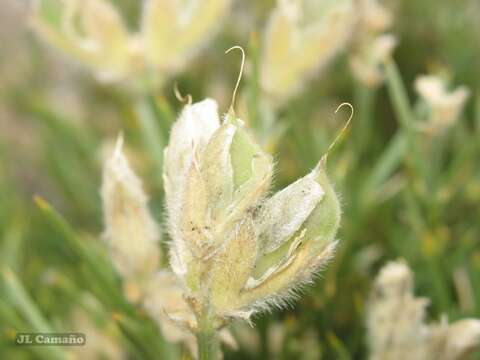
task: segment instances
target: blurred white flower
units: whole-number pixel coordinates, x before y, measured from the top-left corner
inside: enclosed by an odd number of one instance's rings
[[[391,13],[381,2],[383,0],[357,0],[357,6],[358,14],[360,18],[359,20],[367,31],[374,33],[378,33],[386,31],[392,24],[393,20],[393,17]]]
[[[425,123],[421,125],[421,129],[433,133],[440,133],[454,124],[459,118],[463,110],[465,104],[469,97],[470,92],[466,87],[461,86],[454,90],[448,91],[446,82],[441,77],[430,75],[423,75],[416,78],[415,83],[415,89],[425,103],[428,105],[429,113]]]
[[[141,22],[139,31],[133,32],[128,29],[118,11],[109,0],[36,0],[31,22],[35,31],[50,44],[62,50],[81,63],[92,69],[99,81],[112,82],[127,80],[133,80],[134,85],[147,86],[156,86],[167,78],[184,69],[186,65],[198,52],[215,31],[228,11],[231,0],[144,0]]]
[[[214,32],[218,29],[230,6],[232,0],[149,0],[144,2],[141,30],[145,58],[147,63],[162,72],[179,71],[192,59]]]
[[[382,67],[383,63],[391,56],[397,44],[397,38],[393,35],[387,32],[391,25],[393,18],[389,10],[377,0],[358,0],[356,4],[357,24],[356,22],[355,36],[350,56],[350,64],[354,77],[363,84],[368,87],[374,88],[382,84],[384,80],[384,73]]]
[[[352,72],[357,79],[368,87],[375,87],[382,83],[384,79],[384,73],[381,65],[390,57],[397,44],[397,40],[396,37],[390,34],[385,34],[369,39],[363,43],[357,50],[351,54],[350,61]]]
[[[123,278],[126,292],[131,300],[139,300],[142,285],[158,267],[161,253],[159,245],[160,237],[158,226],[148,210],[147,198],[142,188],[141,181],[131,169],[122,150],[122,139],[119,137],[114,153],[106,162],[104,168],[102,189],[101,190],[106,229],[104,235],[108,243],[112,260],[117,270]]]
[[[354,14],[352,0],[278,0],[276,6],[270,14],[263,38],[261,62],[261,85],[264,91],[277,103],[283,102],[290,96],[300,91],[309,79],[320,72],[323,67],[340,51],[344,48],[351,35],[354,22]]]
[[[127,29],[115,7],[109,1],[101,0],[86,0],[82,2],[78,0],[56,0],[52,1],[42,0],[36,0],[34,4],[31,23],[35,31],[48,43],[65,52],[81,63],[86,65],[93,69],[100,81],[113,81],[127,76],[131,69],[133,59],[132,48]]]
[[[424,298],[416,298],[413,293],[413,274],[404,261],[389,262],[380,272],[375,281],[367,311],[367,326],[371,360],[401,360],[405,359],[418,360],[454,360],[461,359],[480,344],[480,320],[474,319],[461,320],[449,325],[445,320],[437,324],[425,324],[425,311],[429,301]]]

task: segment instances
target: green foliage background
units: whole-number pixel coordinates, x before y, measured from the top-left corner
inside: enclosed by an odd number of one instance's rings
[[[328,147],[346,117],[344,110],[335,116],[332,112],[340,102],[352,102],[356,112],[351,128],[329,157],[329,173],[342,197],[344,212],[338,239],[342,240],[336,258],[293,308],[257,317],[250,334],[258,342],[257,346],[240,341],[240,351],[225,350],[225,359],[266,358],[298,359],[367,358],[364,312],[373,278],[385,261],[404,257],[415,272],[416,294],[430,298],[429,319],[435,320],[445,313],[451,321],[466,317],[480,317],[480,29],[480,11],[474,0],[406,0],[392,3],[395,19],[394,33],[401,39],[394,56],[395,62],[386,68],[387,84],[377,90],[369,90],[353,80],[344,53],[279,112],[275,125],[285,129],[273,150],[278,161],[275,184],[278,189],[310,170]],[[172,94],[175,81],[196,100],[218,96],[225,112],[238,71],[238,57],[223,54],[228,47],[238,44],[245,48],[250,65],[240,87],[251,118],[246,119],[266,144],[271,134],[265,131],[258,105],[258,40],[267,12],[274,2],[245,1],[237,4],[220,32],[188,69],[155,93],[139,96],[127,92],[120,86],[100,86],[87,72],[45,46],[28,30],[24,15],[26,4],[10,0],[2,3],[0,33],[0,186],[0,359],[65,358],[62,347],[24,348],[13,345],[14,331],[68,331],[72,329],[71,310],[80,305],[99,327],[113,336],[130,358],[177,358],[187,353],[164,342],[154,323],[122,298],[118,277],[107,259],[101,238],[102,224],[99,194],[102,144],[122,131],[134,156],[134,166],[144,180],[156,219],[163,221],[163,199],[161,177],[162,149],[167,140],[168,130],[182,106]],[[415,113],[412,84],[416,75],[439,69],[449,73],[453,84],[466,84],[472,93],[462,119],[442,137],[432,140],[410,129]],[[466,272],[473,288],[472,303],[461,297],[453,279],[459,270]],[[133,0],[116,1],[134,25],[138,9]],[[256,29],[243,29],[235,15],[247,12],[255,18]],[[279,329],[284,337],[280,352],[272,343],[271,334]],[[97,299],[96,306],[86,299],[87,292]]]

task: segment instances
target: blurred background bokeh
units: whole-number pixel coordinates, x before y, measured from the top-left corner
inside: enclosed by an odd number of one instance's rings
[[[119,133],[124,134],[126,153],[149,195],[152,212],[160,224],[164,223],[162,156],[171,125],[184,104],[174,95],[174,88],[198,101],[210,96],[219,102],[221,112],[227,112],[240,65],[238,53],[223,54],[232,45],[241,45],[246,51],[246,67],[236,101],[237,112],[276,161],[275,189],[279,189],[312,169],[350,116],[346,106],[334,114],[339,103],[350,102],[356,110],[350,127],[329,155],[328,173],[341,197],[343,209],[337,254],[328,267],[292,308],[256,317],[252,328],[245,324],[234,324],[231,329],[237,348],[224,346],[225,359],[363,359],[369,356],[365,316],[372,285],[378,270],[388,261],[403,258],[415,274],[415,295],[430,298],[426,322],[480,317],[480,3],[476,0],[446,0],[358,1],[308,0],[300,10],[287,1],[230,1],[205,31],[199,23],[177,57],[165,63],[148,54],[136,69],[106,75],[52,33],[64,30],[59,9],[69,1],[2,0],[0,7],[0,321],[0,359],[39,359],[66,358],[91,359],[188,358],[188,346],[166,342],[154,320],[122,297],[120,281],[106,254],[100,194],[102,165]],[[15,332],[85,331],[89,344],[75,349],[52,347],[19,347],[14,344]],[[129,32],[139,34],[142,0],[105,0],[116,8]],[[186,25],[209,18],[186,14]],[[173,41],[182,42],[182,34],[174,31]],[[165,247],[169,237],[165,232],[161,246]],[[82,29],[81,38],[93,35]],[[193,38],[204,30],[204,39]]]

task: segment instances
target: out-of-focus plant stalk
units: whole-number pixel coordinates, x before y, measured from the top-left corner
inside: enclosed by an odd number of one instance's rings
[[[475,128],[478,133],[480,133],[480,96],[478,96],[475,103]]]
[[[401,130],[395,137],[405,137],[405,146],[397,154],[397,161],[404,157],[407,165],[413,172],[409,178],[416,182],[410,182],[404,193],[409,214],[416,214],[408,218],[416,237],[422,240],[429,237],[433,229],[441,225],[435,218],[431,216],[437,204],[435,200],[435,186],[440,169],[435,169],[435,155],[427,159],[425,151],[421,151],[419,142],[421,139],[419,129],[420,123],[414,114],[409,102],[407,93],[399,72],[393,60],[385,62],[387,85],[394,108],[401,126]],[[423,253],[425,261],[435,294],[436,302],[443,311],[447,311],[451,306],[448,290],[443,280],[441,268],[439,264],[439,253],[424,250]],[[452,109],[448,101],[463,100],[467,94],[466,90],[461,89],[454,94],[455,98],[447,98],[448,95],[443,93],[443,88],[435,81],[433,89],[431,85],[427,89],[432,91],[432,96],[436,99],[444,95],[446,101],[439,103],[440,110],[445,105],[445,112],[440,114],[456,116],[461,110],[457,108]],[[441,146],[442,139],[436,139],[436,145],[428,150],[429,155],[434,150],[441,151]]]
[[[401,162],[404,155],[407,149],[407,142],[403,132],[397,132],[390,141],[380,157],[376,162],[371,172],[365,181],[363,189],[362,202],[364,206],[368,206],[377,199],[380,192],[381,187]]]
[[[368,87],[358,82],[355,85],[355,103],[357,106],[357,119],[353,125],[354,127],[356,143],[356,151],[358,155],[365,149],[371,137],[374,117],[373,111],[376,94],[376,89]]]
[[[75,254],[87,264],[84,270],[87,277],[95,280],[91,282],[91,287],[96,289],[104,300],[114,308],[126,310],[126,303],[116,286],[114,276],[109,267],[107,260],[97,253],[83,241],[65,220],[55,210],[52,206],[39,196],[35,196],[34,201],[44,216],[47,223],[63,237]]]
[[[407,140],[408,148],[407,146],[409,152],[406,157],[407,164],[418,175],[414,178],[418,180],[424,179],[424,173],[421,154],[418,148],[415,127],[415,117],[411,107],[406,89],[396,65],[391,58],[384,63],[386,75],[387,86],[392,103],[399,122]]]
[[[387,77],[387,85],[392,102],[399,122],[402,127],[411,141],[413,142],[414,126],[414,116],[408,98],[407,92],[404,85],[397,67],[392,58],[385,62],[385,69]]]
[[[24,315],[32,329],[37,332],[48,333],[55,332],[52,327],[44,317],[34,301],[27,292],[18,278],[10,269],[4,268],[2,271],[3,282],[5,286],[6,294],[10,298],[10,303],[14,306]],[[48,358],[59,360],[67,360],[67,355],[61,347],[49,346],[44,351],[49,354]]]
[[[415,130],[414,126],[415,120],[413,112],[410,105],[405,87],[393,59],[389,59],[384,63],[387,86],[394,109],[395,113],[400,124],[400,129],[394,136],[380,158],[376,163],[376,165],[364,184],[363,197],[363,202],[369,202],[373,199],[374,193],[401,162],[404,157],[407,150],[412,151],[407,158],[407,165],[411,165],[418,174],[422,173],[422,168],[416,147]]]
[[[137,103],[136,108],[140,131],[146,149],[150,155],[150,159],[152,159],[154,167],[156,182],[157,186],[162,186],[163,181],[162,177],[163,165],[163,149],[165,145],[166,134],[160,128],[159,124],[161,120],[157,118],[154,107],[156,105],[147,99],[142,99]]]

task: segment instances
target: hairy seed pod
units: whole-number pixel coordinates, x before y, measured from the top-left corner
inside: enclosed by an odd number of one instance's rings
[[[170,247],[172,269],[183,283],[185,294],[198,312],[208,306],[219,324],[231,317],[249,318],[252,313],[274,306],[281,306],[293,298],[300,287],[311,280],[313,275],[331,258],[336,243],[334,238],[339,225],[340,209],[337,197],[326,175],[323,161],[309,174],[269,197],[268,193],[273,173],[273,159],[259,147],[241,120],[236,118],[232,110],[220,123],[215,101],[208,99],[201,102],[186,106],[172,130],[168,146],[165,151],[164,175],[169,228],[172,240]]]

